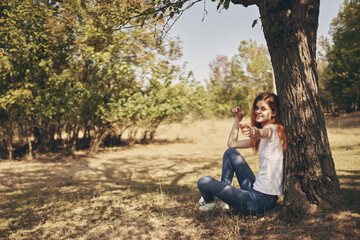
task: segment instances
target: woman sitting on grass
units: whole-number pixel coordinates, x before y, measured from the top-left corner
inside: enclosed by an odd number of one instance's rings
[[[274,94],[266,93],[262,93],[255,98],[252,108],[251,115],[251,125],[242,122],[243,114],[241,105],[231,110],[235,115],[235,120],[229,136],[227,144],[229,148],[224,152],[221,181],[205,176],[199,179],[198,186],[201,195],[199,211],[205,211],[212,210],[218,208],[229,209],[229,205],[242,211],[244,215],[255,214],[260,214],[273,208],[278,200],[278,195],[283,195],[283,152],[286,148],[287,144],[285,132],[280,120],[280,113],[278,97]],[[260,167],[259,172],[256,177],[241,154],[235,148],[251,148],[259,152]],[[230,186],[235,172],[241,189]],[[238,140],[239,129],[249,139]],[[220,201],[216,202],[217,197]]]

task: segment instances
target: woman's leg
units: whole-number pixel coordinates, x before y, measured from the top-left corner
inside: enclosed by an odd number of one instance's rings
[[[228,148],[225,152],[223,156],[223,161],[221,181],[226,183],[229,185],[231,185],[234,173],[235,171],[238,182],[242,190],[248,190],[252,189],[254,181],[255,181],[255,176],[251,169],[245,160],[237,150],[233,148]]]
[[[246,198],[248,195],[248,191],[236,188],[231,186],[225,182],[219,181],[213,178],[208,176],[203,176],[205,177],[201,177],[198,181],[198,185],[197,185],[201,195],[207,203],[212,202],[215,198],[216,197],[220,199],[230,205],[234,207],[238,207],[238,206],[241,201],[241,199]]]
[[[260,214],[273,208],[277,200],[277,196],[272,196],[258,192],[252,189],[249,191],[233,187],[224,182],[219,181],[210,177],[206,176],[199,179],[198,183],[198,187],[202,196],[207,203],[213,201],[215,196],[231,206],[236,208],[242,211],[244,215],[255,214]]]
[[[246,190],[250,190],[255,180],[255,176],[245,160],[237,150],[233,148],[228,148],[225,152],[223,156],[223,161],[221,181],[223,183],[225,183],[218,186],[218,183],[213,181],[211,177],[205,177],[201,178],[198,182],[198,187],[202,196],[207,203],[211,202],[215,199],[214,195],[217,195],[223,189],[227,186],[231,185],[234,173],[235,171],[241,189]],[[213,189],[211,184],[216,184]],[[221,201],[223,199],[220,197]]]

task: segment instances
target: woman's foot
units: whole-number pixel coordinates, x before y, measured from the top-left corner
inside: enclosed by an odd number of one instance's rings
[[[219,205],[215,202],[210,202],[212,203],[206,203],[205,205],[199,206],[199,211],[209,211],[217,209],[219,209]]]
[[[200,206],[204,206],[206,203],[203,197],[201,197],[199,201],[199,204]]]
[[[199,211],[209,211],[218,209],[223,210],[229,210],[229,205],[222,201],[216,201],[216,200],[212,202],[208,203],[206,203],[202,196],[199,201]]]
[[[222,210],[229,210],[229,208],[230,210],[229,205],[222,201],[220,201],[219,204]]]

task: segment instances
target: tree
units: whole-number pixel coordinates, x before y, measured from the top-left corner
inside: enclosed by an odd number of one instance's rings
[[[294,1],[290,0],[231,0],[231,2],[245,6],[256,5],[259,9],[262,26],[270,55],[275,77],[276,87],[281,105],[283,124],[287,130],[288,142],[288,148],[285,153],[285,202],[287,206],[295,215],[302,216],[306,214],[319,212],[333,208],[343,202],[340,186],[335,170],[334,162],[331,153],[326,130],[324,116],[320,102],[318,78],[316,67],[316,44],[319,9],[319,0]],[[171,17],[178,12],[186,9],[185,2],[194,3],[199,1],[187,1],[153,0],[148,12],[167,13]],[[230,0],[220,0],[218,6],[228,8]]]
[[[211,98],[213,105],[213,111],[216,116],[231,116],[231,109],[239,103],[244,103],[244,94],[240,79],[243,79],[243,74],[241,74],[241,78],[234,78],[232,68],[232,62],[229,61],[228,57],[219,55],[209,65],[211,72],[209,81],[207,83],[207,90]]]
[[[271,64],[270,57],[268,51],[266,47],[262,45],[258,45],[257,42],[250,39],[249,41],[241,41],[240,45],[238,49],[239,53],[235,55],[232,59],[232,73],[234,80],[240,81],[240,85],[243,89],[243,96],[246,96],[245,101],[247,105],[245,105],[245,109],[251,110],[252,102],[258,93],[265,91],[272,92],[274,87],[273,84],[273,72]]]
[[[326,113],[330,113],[334,114],[333,111],[332,104],[333,100],[332,95],[328,90],[326,86],[328,81],[329,75],[328,66],[328,62],[326,58],[326,54],[329,50],[330,46],[329,41],[328,39],[323,37],[324,36],[320,36],[318,45],[317,56],[317,70],[319,78],[319,84],[320,98],[322,105],[323,108]]]
[[[276,1],[233,0],[233,4],[241,4],[245,6],[254,4],[258,6],[264,34],[268,47],[274,71],[277,91],[279,96],[282,115],[282,120],[287,131],[288,143],[288,148],[285,153],[285,201],[288,207],[297,215],[318,212],[325,209],[329,209],[342,202],[342,196],[331,153],[326,130],[324,116],[320,102],[318,79],[316,64],[316,43],[319,8],[319,0],[297,1],[280,0]]]
[[[231,109],[238,104],[241,103],[245,113],[248,113],[251,108],[252,102],[258,92],[259,93],[265,91],[272,91],[273,85],[273,76],[269,53],[264,45],[257,45],[256,41],[248,40],[250,41],[242,41],[239,46],[238,50],[239,52],[232,57],[230,62],[226,56],[217,56],[209,65],[211,71],[209,80],[207,84],[208,91],[214,104],[214,113],[218,116],[231,116]]]
[[[360,39],[360,2],[357,0],[345,0],[343,6],[343,7],[339,12],[337,18],[333,19],[331,32],[333,39],[333,44],[327,53],[327,58],[329,65],[327,69],[328,79],[326,87],[333,97],[333,101],[337,109],[341,111],[352,112],[360,109],[360,47],[359,43]]]

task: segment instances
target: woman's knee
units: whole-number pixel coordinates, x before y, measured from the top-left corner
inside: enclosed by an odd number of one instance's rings
[[[199,179],[197,184],[198,188],[200,188],[205,185],[211,182],[212,178],[208,176],[204,176]]]
[[[224,153],[223,158],[227,157],[228,158],[240,156],[241,158],[242,159],[243,159],[242,155],[240,153],[237,149],[233,148],[228,148]]]

